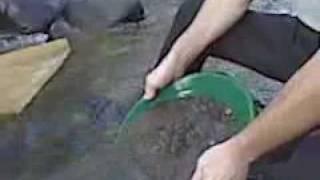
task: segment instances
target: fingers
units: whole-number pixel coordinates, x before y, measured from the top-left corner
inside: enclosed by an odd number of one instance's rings
[[[162,63],[162,64],[147,75],[145,83],[145,90],[144,99],[150,100],[154,98],[157,94],[157,91],[162,88],[168,85],[168,84],[174,80],[174,75],[173,77],[174,71],[174,64],[166,63]],[[168,61],[163,61],[166,62]]]
[[[149,74],[146,78],[144,92],[145,90],[143,98],[147,100],[153,100],[151,99],[155,98],[158,88],[155,84],[155,81],[153,77],[152,79],[153,74]]]
[[[157,89],[153,86],[152,86],[147,83],[146,82],[145,89],[145,90],[143,98],[147,100],[152,100],[156,95],[156,93]]]

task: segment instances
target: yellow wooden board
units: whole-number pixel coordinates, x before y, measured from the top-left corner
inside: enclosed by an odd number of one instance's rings
[[[32,100],[45,84],[56,72],[70,53],[71,50],[66,39],[62,39],[36,46],[30,47],[16,51],[1,55],[0,56],[0,115],[16,114],[20,113]]]

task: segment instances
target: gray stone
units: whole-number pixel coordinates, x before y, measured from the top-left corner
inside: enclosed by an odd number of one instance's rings
[[[15,24],[21,33],[47,32],[52,24],[57,25],[53,23],[62,18],[68,20],[63,24],[59,23],[59,27],[69,27],[66,23],[70,23],[71,25],[85,29],[91,27],[106,27],[118,23],[137,22],[144,19],[144,10],[140,0],[0,0],[0,13],[10,18]],[[62,30],[58,27],[58,33]],[[55,27],[51,29],[56,29],[56,25]],[[67,31],[67,29],[62,31]]]
[[[93,28],[105,28],[120,23],[134,22],[138,22],[144,19],[144,10],[142,5],[139,0],[107,0],[109,1],[101,0],[70,0],[66,8],[66,18],[68,22],[72,24],[72,26],[78,27],[81,29],[86,29],[90,27]]]
[[[52,21],[53,21],[59,16],[60,16],[63,11],[66,1],[67,0],[0,0],[1,7],[2,13],[10,18],[17,26],[22,33],[45,32],[50,25]]]
[[[252,10],[258,11],[259,12],[277,14],[294,14],[294,12],[292,0],[253,0],[249,8]]]
[[[39,33],[34,33],[36,34],[26,35],[20,35],[4,36],[1,38],[0,39],[0,54],[3,53],[26,47],[40,44],[44,43],[48,40],[48,36],[47,34]]]
[[[49,33],[52,39],[56,39],[64,37],[70,37],[72,33],[73,34],[77,33],[77,29],[71,26],[64,18],[61,18],[57,20],[50,26]]]
[[[140,0],[0,0],[0,53],[2,53],[21,48],[42,43],[47,41],[48,37],[44,39],[40,37],[38,33],[45,33],[49,35],[51,39],[55,39],[65,37],[70,37],[84,34],[80,32],[96,32],[97,29],[100,30],[111,27],[123,23],[139,22],[144,19],[145,15],[144,8]]]

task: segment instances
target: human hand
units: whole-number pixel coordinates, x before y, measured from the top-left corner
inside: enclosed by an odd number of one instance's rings
[[[177,63],[177,59],[171,54],[169,54],[162,62],[161,64],[146,76],[145,82],[145,86],[144,99],[150,100],[154,98],[157,94],[157,91],[163,88],[169,84],[182,76],[184,72],[184,68],[180,65],[182,64]]]
[[[195,172],[193,175],[192,180],[246,180],[247,178],[250,161],[242,155],[237,149],[237,146],[232,146],[229,144],[225,143],[220,145],[215,146],[209,149],[199,158],[197,167]]]

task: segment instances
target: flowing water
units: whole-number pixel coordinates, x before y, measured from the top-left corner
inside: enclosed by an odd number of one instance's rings
[[[101,143],[88,153],[79,161],[68,167],[63,171],[55,174],[49,178],[53,180],[64,179],[93,179],[102,180],[108,178],[115,180],[139,180],[144,179],[148,180],[152,179],[156,180],[160,179],[167,180],[173,179],[178,180],[186,179],[190,177],[195,165],[196,160],[200,153],[210,145],[227,138],[232,133],[228,131],[227,124],[231,122],[231,116],[225,115],[226,109],[221,105],[212,103],[206,99],[193,98],[176,102],[165,103],[155,109],[148,112],[136,122],[131,124],[119,124],[115,123],[105,132],[104,137],[105,143]],[[102,174],[100,168],[104,168]],[[201,115],[201,119],[197,118]]]
[[[124,160],[120,161],[118,157],[110,158],[103,158],[121,152],[125,148],[115,149],[110,147],[110,135],[115,134],[110,129],[123,123],[124,118],[129,109],[142,94],[143,80],[145,74],[155,61],[162,43],[169,29],[173,16],[182,0],[145,0],[144,3],[147,7],[148,19],[141,24],[134,24],[108,31],[98,29],[93,34],[81,38],[77,37],[71,39],[73,52],[64,66],[36,98],[34,102],[20,115],[15,120],[1,121],[0,126],[0,180],[19,180],[72,179],[78,180],[85,179],[99,180],[97,179],[117,180],[116,178],[110,179],[107,174],[111,172],[119,174],[119,180],[129,179],[136,176],[143,180],[148,180],[148,176],[137,173],[135,163]],[[110,164],[117,164],[129,171],[126,175],[120,168],[111,168]]]
[[[170,4],[169,9],[165,11],[169,14],[160,18],[150,13],[155,9],[149,8],[149,16],[147,20],[141,24],[134,24],[107,31],[99,29],[95,31],[93,35],[83,35],[86,37],[74,37],[71,41],[73,52],[62,69],[58,73],[36,98],[34,102],[15,120],[2,121],[0,125],[0,179],[9,180],[43,180],[60,171],[73,162],[80,160],[97,145],[106,143],[103,137],[108,128],[115,123],[121,123],[132,104],[141,96],[144,76],[149,67],[153,64],[158,53],[162,42],[170,26],[172,16],[177,7]]]

